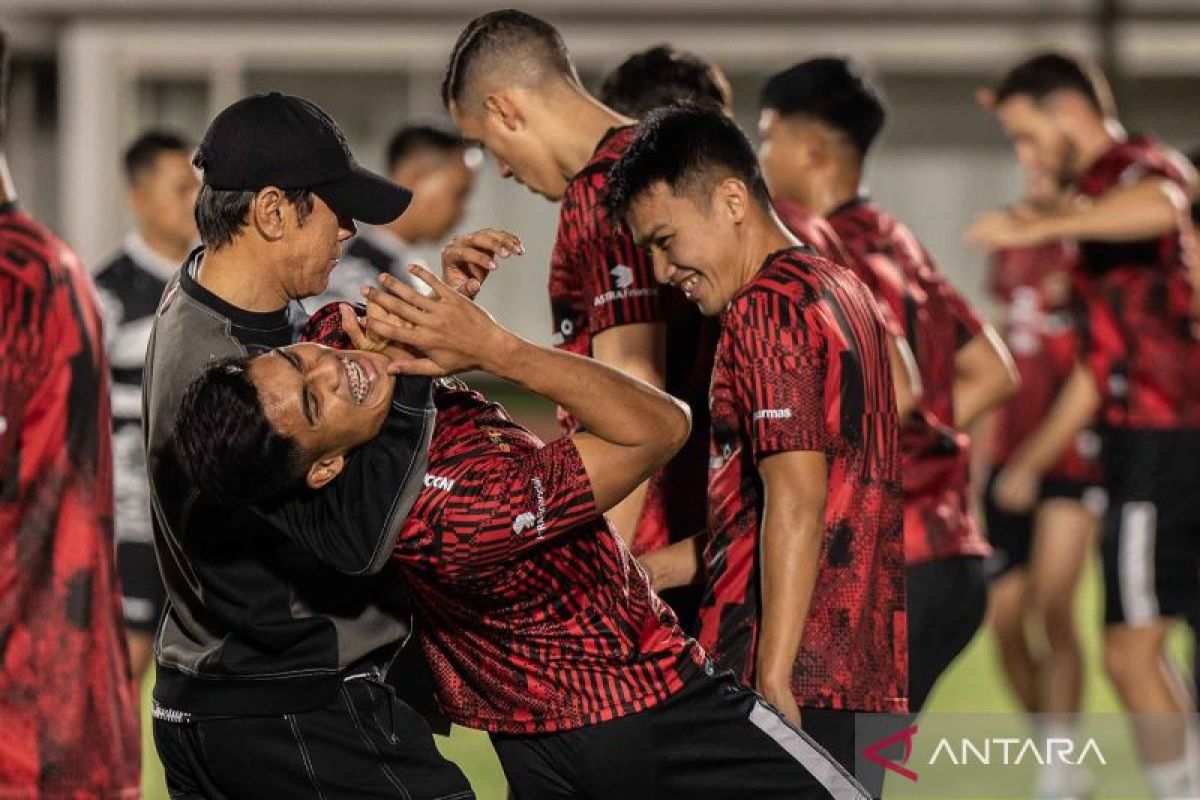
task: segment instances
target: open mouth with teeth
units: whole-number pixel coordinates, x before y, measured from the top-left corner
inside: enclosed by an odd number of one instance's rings
[[[370,395],[377,376],[374,371],[373,365],[365,364],[355,359],[343,357],[341,359],[347,378],[347,384],[351,398],[357,404],[362,405]]]
[[[692,271],[684,278],[675,282],[676,287],[680,289],[688,300],[695,301],[695,291],[700,281],[701,277],[699,273]]]

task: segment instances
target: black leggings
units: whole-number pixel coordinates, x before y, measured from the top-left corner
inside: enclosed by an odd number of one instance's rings
[[[909,709],[913,715],[920,712],[939,677],[970,642],[983,622],[987,603],[987,589],[983,559],[979,557],[956,557],[927,562],[911,566],[907,570],[909,669]]]

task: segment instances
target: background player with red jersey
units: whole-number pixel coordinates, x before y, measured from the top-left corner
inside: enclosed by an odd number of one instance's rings
[[[380,427],[394,371],[439,376],[481,368],[549,398],[575,414],[587,431],[544,444],[480,395],[453,381],[435,386],[438,421],[423,489],[392,551],[418,615],[419,639],[437,682],[439,704],[455,723],[489,731],[510,785],[517,797],[730,797],[746,792],[758,797],[862,798],[862,790],[827,755],[784,722],[728,674],[718,675],[696,642],[685,635],[602,514],[667,460],[689,436],[688,409],[659,390],[589,359],[533,345],[502,329],[483,311],[420,268],[413,269],[434,290],[428,298],[389,276],[383,279],[394,296],[375,288],[368,297],[368,336],[343,306],[344,321],[332,306],[310,321],[305,336],[348,348],[351,339],[375,352],[300,344],[253,359],[239,358],[218,364],[191,388],[180,417],[184,451],[200,483],[221,496],[237,493],[229,464],[249,460],[257,472],[287,475],[291,485],[321,486],[349,452],[373,437]],[[279,445],[274,450],[244,446],[260,435]],[[305,417],[308,403],[327,410],[314,422]]]
[[[674,459],[608,513],[610,521],[637,555],[696,534],[704,526],[703,494],[694,490],[705,481],[708,424],[706,396],[716,332],[677,292],[655,283],[649,253],[635,246],[624,224],[611,219],[603,208],[609,166],[623,153],[633,135],[632,120],[599,103],[582,87],[563,41],[553,26],[535,17],[512,9],[488,13],[469,22],[453,48],[443,83],[443,100],[465,138],[479,142],[495,157],[501,174],[552,200],[561,200],[558,231],[551,259],[549,287],[557,348],[598,359],[669,392],[690,405],[695,416],[692,436]],[[566,433],[577,429],[576,421],[561,413]]]
[[[885,121],[885,106],[879,93],[845,57],[825,57],[802,62],[768,79],[762,94],[762,167],[774,191],[810,212],[826,216],[849,252],[849,265],[900,324],[920,371],[921,398],[916,412],[903,418],[899,444],[903,458],[905,555],[908,570],[909,702],[911,711],[920,711],[937,679],[967,645],[982,622],[987,600],[982,558],[989,550],[969,508],[969,428],[982,413],[1004,399],[1015,387],[1015,377],[1005,346],[936,268],[930,256],[908,228],[862,194],[864,160]]]
[[[992,415],[983,447],[991,467],[982,498],[987,532],[993,551],[988,561],[990,624],[996,636],[1002,667],[1018,700],[1027,713],[1042,713],[1042,733],[1048,737],[1070,737],[1083,700],[1084,656],[1074,617],[1075,594],[1087,559],[1091,554],[1105,498],[1101,483],[1099,434],[1091,430],[1082,431],[1043,477],[1036,507],[1025,512],[1011,512],[998,506],[992,492],[996,477],[1015,451],[1043,421],[1073,369],[1078,352],[1078,333],[1071,295],[1071,272],[1077,260],[1075,243],[1059,240],[1031,246],[1001,248],[991,253],[990,291],[1000,308],[999,324],[1022,381],[1017,393]],[[1038,771],[1038,797],[1076,797],[1089,792],[1087,776],[1073,765],[1050,764]],[[1065,199],[1051,175],[1027,172],[1026,210],[1048,209]]]
[[[1195,455],[1200,444],[1200,336],[1196,323],[1200,294],[1196,291],[1188,205],[1194,175],[1182,157],[1145,136],[1129,138],[1104,111],[1102,78],[1073,58],[1052,53],[1035,56],[1007,72],[994,91],[995,111],[1024,168],[1047,171],[1080,194],[1081,202],[1061,212],[1029,216],[997,212],[979,219],[971,232],[976,240],[992,246],[1069,238],[1078,241],[1080,259],[1073,281],[1084,311],[1081,358],[1043,424],[1014,452],[996,485],[997,502],[1016,511],[1032,506],[1041,477],[1094,415],[1104,430],[1104,481],[1109,495],[1102,544],[1105,585],[1104,664],[1127,710],[1159,716],[1135,718],[1135,730],[1152,787],[1158,797],[1200,797],[1200,752],[1191,752],[1185,713],[1192,703],[1164,648],[1167,634],[1176,619],[1193,612],[1200,590],[1200,469]]]
[[[652,247],[658,279],[676,286],[708,316],[721,315],[722,331],[713,378],[706,591],[701,613],[701,643],[852,770],[855,762],[853,711],[905,711],[907,692],[901,504],[896,410],[891,363],[898,360],[869,291],[851,273],[799,246],[775,216],[753,150],[736,123],[711,108],[689,105],[659,109],[641,122],[636,139],[611,174],[613,212],[626,217],[638,241]]]
[[[4,156],[6,41],[0,30],[0,574],[0,797],[75,797],[135,798],[140,796],[140,749],[136,697],[125,642],[114,552],[111,423],[108,370],[96,292],[80,259],[48,230],[18,208]]]

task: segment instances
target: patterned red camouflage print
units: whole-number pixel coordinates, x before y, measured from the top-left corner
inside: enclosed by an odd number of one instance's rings
[[[773,197],[772,204],[777,214],[786,227],[806,245],[813,249],[818,255],[842,266],[850,266],[852,259],[841,239],[828,220],[789,200]]]
[[[435,678],[439,703],[453,723],[501,733],[542,733],[591,725],[649,708],[678,691],[704,660],[703,650],[679,629],[674,614],[650,588],[646,574],[595,508],[590,481],[573,442],[566,437],[546,445],[512,420],[500,406],[457,384],[444,382],[435,388],[437,419],[424,487],[400,534],[394,555],[416,610],[419,640]],[[303,337],[345,348],[334,304],[311,319]]]
[[[953,427],[953,395],[955,351],[983,330],[983,324],[965,300],[937,270],[930,256],[907,227],[864,197],[836,209],[828,218],[850,253],[853,262],[849,265],[900,323],[915,358],[924,391],[918,409],[903,421],[900,437],[905,497],[905,559],[909,565],[950,557],[986,555],[990,550],[969,506],[969,437]]]
[[[1103,398],[1102,420],[1112,428],[1200,430],[1200,327],[1191,316],[1194,289],[1189,275],[1190,259],[1195,256],[1194,232],[1185,210],[1180,212],[1180,230],[1156,239],[1129,243],[1080,242],[1080,266],[1075,272],[1075,288],[1085,310],[1081,339],[1086,362],[1095,377]],[[1118,187],[1153,175],[1184,185],[1184,158],[1146,135],[1119,142],[1095,162],[1077,181],[1077,189],[1086,197],[1097,198]]]
[[[114,563],[110,401],[107,364],[95,291],[80,260],[45,228],[11,205],[0,207],[0,695],[0,796],[28,798],[132,798],[140,796],[140,751],[136,697],[125,647],[119,589]]]
[[[549,287],[555,329],[554,346],[590,357],[592,337],[609,328],[638,323],[666,323],[666,391],[690,404],[693,414],[692,434],[681,450],[651,481],[632,546],[638,556],[701,532],[706,520],[702,494],[696,488],[705,485],[708,441],[707,391],[719,326],[715,319],[707,319],[676,289],[656,283],[650,252],[635,246],[625,224],[614,225],[604,206],[609,169],[630,145],[634,127],[609,130],[587,165],[570,181],[561,203],[559,226],[551,260]],[[576,422],[560,409],[559,420],[565,434],[576,431]]]
[[[791,688],[800,706],[879,712],[907,709],[907,645],[902,528],[902,496],[894,398],[882,321],[866,288],[849,271],[799,248],[772,254],[754,280],[735,297],[722,317],[723,328],[712,385],[713,434],[710,469],[710,540],[706,551],[707,583],[701,614],[700,644],[752,686],[760,616],[758,546],[764,499],[758,462],[784,450],[818,450],[828,454],[830,468],[821,561]]]
[[[1015,395],[998,410],[992,435],[990,456],[993,464],[1000,466],[1006,463],[1016,448],[1038,429],[1056,400],[1062,386],[1074,368],[1079,349],[1075,310],[1071,295],[1071,273],[1077,262],[1076,249],[1071,243],[1059,241],[1028,247],[1002,249],[991,254],[989,288],[991,295],[1005,308],[1003,334],[1022,381]],[[1047,477],[1064,479],[1083,485],[1098,485],[1102,477],[1099,459],[1099,436],[1090,430],[1080,435],[1047,472]]]

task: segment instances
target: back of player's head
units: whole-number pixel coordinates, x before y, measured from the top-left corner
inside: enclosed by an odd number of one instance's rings
[[[600,89],[599,100],[621,114],[639,119],[655,108],[686,100],[712,103],[728,111],[732,105],[732,93],[728,81],[717,65],[689,52],[679,50],[668,44],[660,44],[630,56],[606,77]]]
[[[393,172],[402,164],[410,159],[418,156],[431,155],[449,157],[459,156],[465,148],[464,140],[456,133],[428,125],[409,125],[401,128],[395,133],[389,142],[386,153],[386,162],[389,171]]]
[[[307,466],[305,457],[295,441],[278,433],[269,422],[258,392],[249,374],[250,357],[233,357],[213,363],[190,384],[179,407],[174,426],[176,447],[183,466],[197,488],[214,500],[229,505],[243,505],[272,499],[302,485]]]
[[[443,78],[441,94],[447,109],[453,104],[464,107],[471,99],[482,99],[487,88],[517,85],[528,87],[539,86],[549,79],[558,78],[577,83],[578,79],[565,44],[554,26],[530,14],[514,9],[505,9],[487,13],[472,20],[461,33],[451,52]]]
[[[152,130],[144,133],[135,139],[125,150],[123,156],[123,164],[126,181],[132,185],[144,174],[154,169],[158,155],[165,153],[180,153],[186,155],[191,153],[193,146],[187,139],[176,133],[164,130]]]
[[[1025,96],[1036,102],[1040,103],[1056,93],[1064,91],[1073,92],[1083,97],[1096,113],[1106,117],[1115,115],[1115,103],[1107,82],[1097,67],[1080,59],[1057,52],[1046,52],[1034,56],[1012,68],[1002,77],[993,90],[994,102],[998,105],[1011,98],[1018,96]]]
[[[761,93],[761,107],[777,112],[781,117],[798,117],[817,121],[843,134],[854,146],[861,157],[865,157],[882,128],[886,118],[886,108],[882,93],[848,58],[831,56],[811,59],[797,64],[769,78]]]
[[[720,181],[733,177],[743,182],[754,199],[764,206],[769,205],[769,197],[754,149],[745,134],[732,119],[710,104],[683,103],[655,109],[642,120],[628,149],[614,165],[610,174],[608,203],[610,211],[617,217],[623,217],[637,198],[663,181],[675,195],[689,194],[695,197],[707,196]]]

